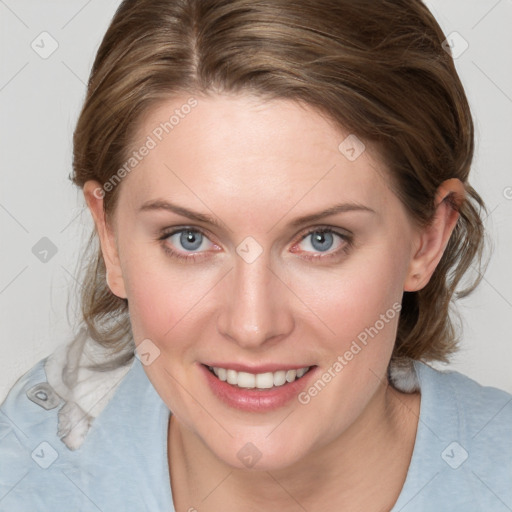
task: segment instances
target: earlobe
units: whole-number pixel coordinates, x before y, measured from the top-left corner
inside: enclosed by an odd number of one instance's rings
[[[419,235],[419,240],[410,264],[404,285],[404,291],[418,291],[426,286],[440,261],[459,218],[458,209],[465,199],[465,187],[459,179],[450,179],[445,181],[438,187],[435,200],[436,208],[434,219]]]
[[[113,294],[121,298],[127,298],[120,262],[117,246],[113,230],[107,222],[103,206],[103,202],[104,192],[99,182],[91,180],[84,184],[83,191],[85,200],[93,218],[98,236],[100,241],[101,249],[108,277],[107,284]]]

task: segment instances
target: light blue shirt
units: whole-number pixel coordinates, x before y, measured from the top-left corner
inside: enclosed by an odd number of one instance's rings
[[[0,512],[67,512],[174,511],[167,458],[167,431],[170,412],[150,383],[139,360],[135,358],[131,367],[111,400],[95,421],[82,446],[76,451],[69,450],[57,436],[58,408],[46,409],[28,398],[27,391],[46,380],[43,360],[16,382],[0,409]],[[415,361],[422,394],[417,434],[412,458],[405,483],[392,512],[453,511],[511,512],[512,508],[512,395],[492,387],[483,387],[473,380],[457,372],[442,372]],[[191,505],[200,510],[201,496]]]

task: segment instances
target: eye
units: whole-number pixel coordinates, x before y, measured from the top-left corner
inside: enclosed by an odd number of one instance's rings
[[[205,242],[208,240],[201,232],[191,229],[187,229],[176,232],[166,238],[175,246],[186,251],[198,251],[202,248],[204,249]]]
[[[303,235],[300,241],[293,246],[291,252],[305,253],[306,259],[322,259],[339,256],[342,253],[347,253],[352,245],[352,238],[347,234],[342,234],[337,232],[330,228],[316,228]]]
[[[200,257],[207,256],[205,252],[218,249],[218,246],[212,243],[206,235],[198,229],[192,228],[179,228],[169,232],[163,233],[159,239],[162,241],[164,250],[171,256],[179,259],[188,260],[194,260]]]
[[[352,246],[352,235],[338,233],[330,228],[316,228],[303,235],[299,241],[291,248],[291,252],[298,253],[305,253],[302,257],[306,259],[315,260],[340,257],[342,253],[347,253]],[[220,247],[213,243],[201,230],[189,227],[185,227],[163,233],[159,238],[162,242],[164,251],[172,257],[183,260],[192,261],[208,256],[208,252],[220,250]]]

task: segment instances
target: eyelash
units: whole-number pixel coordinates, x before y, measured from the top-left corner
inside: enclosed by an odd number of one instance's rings
[[[326,233],[336,235],[341,238],[344,245],[333,252],[325,254],[318,253],[314,254],[305,253],[308,255],[302,257],[309,261],[323,261],[338,258],[343,254],[348,254],[353,246],[353,238],[351,234],[341,233],[329,227],[324,226],[311,229],[305,233],[300,235],[298,240],[292,245],[295,245],[301,242],[313,233]],[[185,262],[192,263],[202,258],[207,257],[205,253],[193,252],[186,254],[181,253],[172,249],[164,242],[170,237],[178,233],[189,230],[200,234],[209,239],[206,233],[200,229],[194,227],[186,226],[179,228],[164,232],[159,236],[158,240],[162,242],[162,249],[171,257]]]

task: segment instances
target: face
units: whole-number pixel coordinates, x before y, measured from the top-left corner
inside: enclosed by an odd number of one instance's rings
[[[112,224],[117,254],[107,260],[115,294],[127,297],[135,341],[146,355],[144,368],[154,387],[182,425],[195,435],[221,460],[240,469],[247,465],[246,455],[259,457],[258,468],[287,468],[345,433],[358,419],[382,385],[396,335],[401,298],[417,245],[416,232],[403,205],[389,188],[390,178],[382,162],[368,148],[353,160],[359,149],[352,136],[339,146],[351,134],[340,131],[313,109],[283,100],[264,102],[254,97],[241,95],[200,98],[168,133],[155,130],[176,109],[187,103],[188,95],[160,105],[146,116],[139,129],[136,149],[152,139],[155,144],[123,180]],[[310,368],[299,380],[292,370]],[[216,377],[207,367],[221,367]],[[258,385],[266,389],[243,388]],[[223,382],[223,377],[239,384]]]

